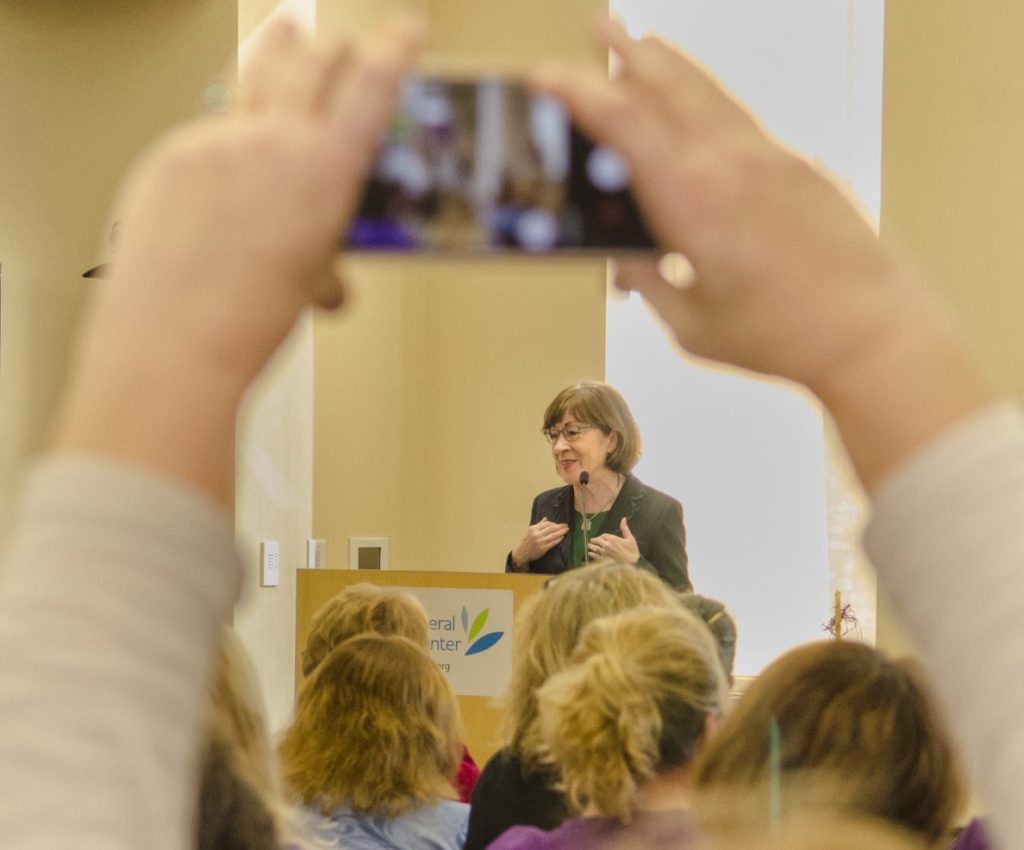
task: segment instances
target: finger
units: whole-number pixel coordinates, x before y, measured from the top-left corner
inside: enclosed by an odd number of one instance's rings
[[[393,111],[402,74],[406,72],[425,39],[425,25],[419,16],[404,14],[393,19],[378,36],[354,60],[344,85],[337,90],[332,107],[332,118],[346,142],[357,150],[368,148],[367,157],[372,154],[389,117]]]
[[[692,322],[692,292],[675,287],[665,279],[653,261],[639,260],[622,260],[617,264],[614,281],[616,287],[622,290],[638,292],[673,330],[681,344],[685,345],[690,335],[688,329]]]
[[[756,126],[754,119],[732,94],[698,61],[682,52],[659,35],[649,34],[639,39],[633,39],[618,20],[606,20],[601,28],[604,41],[620,61],[620,66],[634,97],[642,98],[658,108],[673,121],[677,129],[689,131],[730,120]]]
[[[275,83],[268,87],[267,98],[268,106],[286,113],[293,113],[298,116],[325,116],[329,114],[336,90],[343,85],[345,69],[351,61],[353,50],[352,45],[345,41],[332,40],[306,46],[304,50],[298,51],[292,61],[281,70]]]
[[[543,536],[543,541],[547,543],[552,543],[557,542],[564,538],[567,532],[565,529],[557,529]]]
[[[630,97],[626,87],[614,83],[593,69],[553,63],[541,67],[531,78],[531,84],[536,88],[559,99],[566,105],[585,134],[596,141],[611,144],[627,156],[643,151],[656,127],[653,112]]]
[[[341,222],[347,222],[359,197],[359,187],[378,149],[387,122],[394,110],[402,75],[409,67],[424,38],[425,28],[418,17],[403,15],[384,31],[381,37],[362,53],[354,56],[344,83],[336,89],[328,110],[330,124],[339,143],[338,157],[335,163],[335,178],[342,193],[342,203],[338,211]]]
[[[622,155],[629,165],[634,192],[646,222],[659,244],[669,251],[686,252],[679,230],[670,223],[687,209],[685,205],[693,197],[674,175],[687,151],[688,140],[676,133],[657,110],[632,95],[627,87],[615,84],[590,69],[550,65],[535,74],[532,81],[537,88],[563,101],[586,136],[598,143],[609,145]]]
[[[287,19],[281,19],[271,24],[260,38],[249,59],[240,71],[239,90],[237,101],[238,108],[243,111],[251,111],[263,109],[275,87],[282,67],[286,67],[289,58],[299,41],[299,32],[295,23]]]
[[[631,541],[635,539],[632,534],[629,528],[627,518],[623,517],[620,524],[620,528],[622,532],[623,538]]]

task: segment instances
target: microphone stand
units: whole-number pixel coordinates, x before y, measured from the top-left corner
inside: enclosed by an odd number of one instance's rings
[[[589,536],[590,524],[586,510],[586,496],[585,491],[590,477],[588,472],[584,470],[580,472],[579,480],[580,488],[581,507],[582,515],[581,526],[583,533],[585,563],[589,563]]]

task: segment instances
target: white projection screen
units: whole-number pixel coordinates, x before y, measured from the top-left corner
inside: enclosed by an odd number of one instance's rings
[[[814,400],[786,386],[680,359],[672,343],[638,298],[611,294],[607,314],[606,380],[622,390],[641,424],[645,455],[636,471],[641,479],[684,502],[691,573],[697,591],[725,601],[740,624],[736,674],[755,675],[785,648],[824,636],[822,625],[831,615],[825,452],[821,413]],[[867,210],[877,218],[880,197],[883,0],[615,0],[614,9],[634,35],[655,31],[695,55],[759,114],[769,130],[846,180]]]

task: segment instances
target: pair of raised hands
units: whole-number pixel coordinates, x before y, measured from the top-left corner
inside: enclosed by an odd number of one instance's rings
[[[182,475],[226,501],[230,495],[230,447],[235,409],[245,390],[309,303],[339,304],[344,293],[332,270],[338,235],[345,229],[377,145],[423,35],[422,26],[403,18],[367,45],[310,41],[286,24],[271,30],[243,80],[234,112],[192,123],[170,134],[144,158],[126,183],[121,202],[123,237],[115,270],[97,299],[58,447],[113,452]],[[663,250],[684,253],[696,272],[692,285],[681,290],[661,277],[653,260],[619,265],[617,285],[642,292],[688,351],[805,383],[832,407],[862,475],[869,482],[905,452],[988,394],[956,339],[903,260],[880,243],[857,209],[832,181],[767,135],[752,116],[695,63],[656,38],[632,39],[616,23],[602,26],[602,37],[621,60],[621,74],[611,80],[589,68],[552,66],[539,70],[533,84],[562,99],[586,133],[620,150],[631,165],[635,195]]]
[[[564,523],[557,523],[545,518],[529,526],[511,554],[513,566],[518,570],[526,570],[529,564],[542,556],[560,543],[569,532],[569,526]],[[640,552],[635,538],[629,528],[627,520],[624,516],[620,524],[620,534],[606,533],[598,535],[588,540],[588,554],[591,559],[608,559],[623,563],[637,563],[640,558]]]

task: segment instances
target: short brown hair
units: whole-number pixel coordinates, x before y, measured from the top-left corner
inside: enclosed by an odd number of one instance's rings
[[[416,806],[457,797],[451,783],[462,755],[461,728],[457,704],[449,684],[423,647],[404,637],[363,634],[343,642],[315,670],[299,691],[294,720],[279,746],[285,783],[301,804],[318,807],[325,815],[342,805],[350,805],[355,812],[396,816]]]
[[[835,774],[837,781],[854,787],[851,809],[888,820],[934,842],[945,834],[957,815],[965,795],[953,748],[932,707],[915,665],[907,661],[892,661],[870,646],[850,641],[825,641],[801,646],[783,655],[764,670],[725,721],[697,762],[695,778],[699,788],[763,782],[770,769],[772,725],[779,735],[779,758],[783,777],[809,771]]]
[[[616,444],[606,459],[606,465],[614,472],[628,474],[639,461],[641,453],[641,438],[639,428],[629,408],[621,394],[609,384],[587,379],[564,389],[548,405],[544,415],[542,430],[546,430],[555,426],[570,412],[583,422],[596,426],[607,435],[616,434]]]
[[[345,588],[321,606],[313,616],[301,659],[303,676],[308,677],[316,667],[332,650],[349,638],[365,632],[406,637],[425,647],[428,645],[429,627],[427,616],[421,603],[411,594],[380,587],[366,582],[362,582]]]

